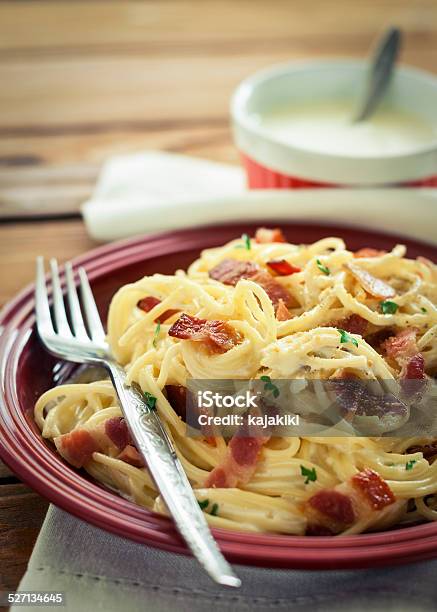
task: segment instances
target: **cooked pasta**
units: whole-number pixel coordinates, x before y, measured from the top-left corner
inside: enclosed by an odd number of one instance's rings
[[[243,471],[236,464],[232,450],[238,442],[216,436],[189,437],[175,399],[175,390],[184,391],[188,379],[335,379],[346,375],[365,380],[431,379],[437,373],[437,266],[423,258],[407,259],[405,246],[397,245],[389,253],[366,248],[353,254],[340,238],[329,237],[305,246],[285,242],[280,231],[260,229],[254,238],[243,236],[223,246],[204,250],[186,271],[179,270],[173,275],[154,274],[121,288],[114,296],[109,310],[107,339],[115,359],[125,367],[129,382],[136,382],[149,397],[156,398],[156,408],[210,524],[231,529],[289,534],[350,534],[437,519],[437,438],[412,438],[339,436],[267,437],[258,442],[256,457]],[[35,419],[45,438],[54,441],[60,453],[74,465],[84,468],[94,479],[137,503],[165,514],[165,507],[131,440],[122,437],[120,444],[107,425],[120,425],[122,414],[110,380],[80,384],[65,384],[45,392],[35,405]],[[75,446],[81,437],[72,434],[86,431],[95,443],[84,456]]]

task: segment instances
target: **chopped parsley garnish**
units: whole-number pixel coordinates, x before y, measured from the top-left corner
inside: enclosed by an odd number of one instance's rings
[[[354,338],[347,332],[345,330],[339,329],[340,339],[340,343],[351,343],[358,348],[358,341]]]
[[[154,333],[153,346],[156,348],[161,326],[160,322],[158,322]]]
[[[414,467],[414,464],[418,461],[413,459],[414,460],[409,460],[406,464],[405,468],[408,472],[410,470]]]
[[[210,514],[214,516],[217,516],[219,507],[220,506],[216,503],[214,503],[211,510]]]
[[[389,301],[381,301],[380,304],[381,310],[383,314],[389,314],[387,315],[395,314],[397,311],[399,307],[395,302]]]
[[[322,273],[326,275],[330,275],[330,270],[328,267],[321,263],[320,259],[317,259],[316,262],[319,269]]]
[[[198,501],[199,506],[202,510],[207,508],[209,504],[209,499],[206,499],[202,501]]]
[[[149,410],[155,410],[156,406],[157,398],[150,393],[146,391],[144,394],[145,403]]]
[[[240,244],[235,247],[236,248],[244,248],[247,250],[251,250],[251,240],[248,234],[243,234],[241,237],[244,242],[244,244]]]
[[[426,313],[428,312],[426,308],[425,307],[421,307],[421,309],[422,313]]]
[[[279,389],[271,380],[269,376],[265,375],[260,377],[260,378],[264,383],[265,381],[264,390],[268,391],[272,391],[272,393],[274,397],[275,398],[279,397],[280,393]]]
[[[307,484],[311,481],[313,482],[317,480],[317,477],[316,468],[313,468],[309,469],[302,465],[300,466],[301,470],[301,475],[306,478],[305,483],[306,484]]]

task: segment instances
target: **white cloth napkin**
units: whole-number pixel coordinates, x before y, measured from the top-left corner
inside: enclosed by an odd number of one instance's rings
[[[425,240],[435,241],[435,218],[437,207],[437,189],[314,189],[245,191],[242,170],[238,167],[185,156],[155,151],[141,153],[113,158],[104,166],[93,196],[82,208],[84,220],[89,234],[98,241],[109,241],[145,233],[233,221],[259,221],[276,223],[284,219],[302,220],[364,226],[372,229],[392,231]]]
[[[239,590],[215,586],[192,558],[165,552],[122,539],[91,526],[52,506],[49,511],[30,561],[29,568],[20,585],[20,590],[65,592],[67,612],[204,612],[208,610],[220,612],[238,612],[282,610],[297,612],[379,612],[429,612],[435,609],[437,594],[437,560],[396,567],[377,569],[346,571],[314,571],[276,570],[236,565],[235,569],[242,581],[242,586]],[[35,609],[25,606],[12,606],[14,612]]]
[[[239,167],[176,154],[157,151],[148,151],[141,153],[114,157],[104,165],[92,198],[83,205],[82,211],[87,230],[93,238],[103,241],[118,239],[137,234],[175,228],[204,221],[210,200],[241,194],[245,187],[243,172]],[[200,220],[195,218],[195,210],[201,211]]]

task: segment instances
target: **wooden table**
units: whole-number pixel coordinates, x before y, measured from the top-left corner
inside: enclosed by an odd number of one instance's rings
[[[437,71],[437,3],[433,0],[372,0],[365,2],[310,0],[212,0],[128,2],[84,1],[40,1],[1,2],[0,8],[0,305],[32,279],[34,258],[38,254],[67,259],[95,246],[86,234],[79,215],[79,206],[91,193],[101,164],[109,155],[153,147],[229,162],[238,162],[228,126],[228,98],[238,82],[253,71],[276,62],[306,57],[365,54],[374,36],[389,24],[397,24],[406,32],[403,61],[433,71]],[[48,504],[20,482],[0,463],[0,589],[15,589],[24,571]]]

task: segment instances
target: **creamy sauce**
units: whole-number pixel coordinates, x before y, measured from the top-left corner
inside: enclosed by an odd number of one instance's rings
[[[354,108],[350,101],[337,101],[335,102],[321,102],[283,108],[264,114],[254,116],[259,125],[280,141],[286,144],[320,153],[325,153],[358,157],[393,155],[410,153],[434,143],[437,137],[437,128],[429,122],[411,112],[387,108],[380,108],[366,121],[354,124],[351,120]]]

